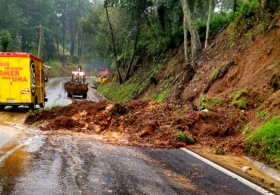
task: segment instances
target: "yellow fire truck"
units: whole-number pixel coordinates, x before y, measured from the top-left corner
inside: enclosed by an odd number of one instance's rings
[[[14,52],[0,52],[0,110],[4,110],[5,106],[11,106],[16,109],[19,106],[29,106],[29,109],[35,110],[37,105],[44,107],[47,100],[46,95],[45,82],[44,68],[43,64],[43,60],[33,55],[28,53]]]

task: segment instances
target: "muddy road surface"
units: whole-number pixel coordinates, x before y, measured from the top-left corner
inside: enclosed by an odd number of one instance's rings
[[[182,149],[159,149],[144,147],[134,147],[113,145],[105,143],[97,136],[80,133],[72,133],[68,131],[43,132],[23,124],[26,114],[26,110],[13,111],[8,108],[0,113],[0,194],[9,195],[72,195],[81,194],[88,195],[133,194],[161,195],[215,194],[244,194],[248,195],[263,194],[271,193],[235,175],[231,175],[216,168]],[[62,86],[62,80],[58,78],[49,83],[47,90],[49,102],[45,106],[66,105],[71,103],[71,99],[67,98]],[[93,98],[100,99],[92,92]]]
[[[217,170],[179,149],[174,149],[170,150],[162,149],[141,148],[118,146],[102,143],[97,137],[81,134],[69,134],[69,132],[56,132],[56,134],[44,134],[28,129],[29,135],[18,142],[20,147],[14,146],[7,152],[18,148],[14,153],[2,160],[0,168],[0,174],[1,178],[0,183],[0,194],[17,194],[21,195],[42,194],[99,194],[164,194],[168,195],[177,194],[262,194],[231,177]]]

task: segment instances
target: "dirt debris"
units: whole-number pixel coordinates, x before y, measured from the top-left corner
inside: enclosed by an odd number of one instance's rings
[[[243,143],[239,133],[240,129],[232,128],[245,121],[247,117],[246,112],[242,112],[233,109],[231,114],[221,108],[207,112],[193,110],[191,107],[179,108],[175,105],[170,103],[163,103],[159,104],[154,101],[141,99],[143,100],[134,100],[122,105],[107,101],[102,101],[97,103],[89,101],[75,101],[68,106],[62,107],[58,106],[51,109],[37,110],[31,115],[27,116],[25,123],[30,125],[40,121],[37,126],[42,130],[48,130],[53,131],[62,129],[77,132],[94,133],[102,136],[108,142],[112,143],[138,146],[161,147],[167,148],[178,147],[183,147],[187,145],[187,142],[177,141],[176,139],[178,132],[184,132],[194,138],[198,144],[213,147],[223,147],[227,152],[240,154],[243,150]]]

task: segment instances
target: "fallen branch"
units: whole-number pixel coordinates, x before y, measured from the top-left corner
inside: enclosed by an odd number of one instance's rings
[[[175,84],[175,83],[181,76],[184,72],[183,70],[175,79],[172,83],[172,85]]]

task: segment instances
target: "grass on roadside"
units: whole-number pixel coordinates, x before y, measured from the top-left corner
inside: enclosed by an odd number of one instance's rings
[[[270,119],[269,121],[262,125],[256,128],[256,129],[248,138],[247,137],[245,150],[250,154],[257,157],[259,159],[279,169],[280,167],[280,130],[279,132],[280,126],[280,116]]]
[[[135,89],[137,85],[134,83],[127,83],[120,85],[117,83],[109,82],[111,83],[106,83],[106,85],[99,85],[98,87],[98,91],[104,96],[108,99],[113,101],[117,103],[124,103],[131,99],[133,97],[134,89]]]

